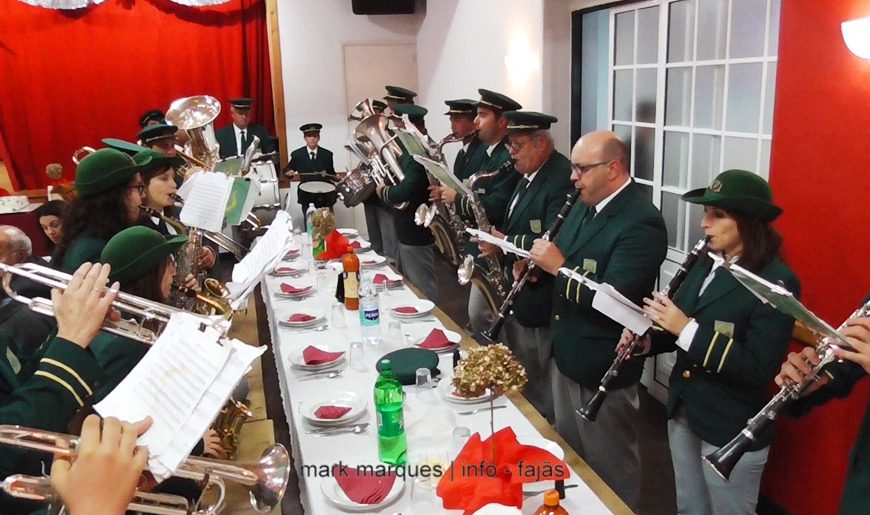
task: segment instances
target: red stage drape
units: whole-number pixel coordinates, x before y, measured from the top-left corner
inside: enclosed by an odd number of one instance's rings
[[[186,7],[164,0],[114,0],[75,11],[60,11],[30,6],[17,0],[0,0],[0,11],[4,22],[0,42],[0,135],[7,150],[3,158],[18,189],[42,187],[49,183],[44,171],[47,164],[57,162],[64,166],[64,179],[73,180],[75,168],[70,159],[74,150],[84,145],[100,147],[102,138],[113,137],[135,141],[140,113],[155,107],[165,111],[174,98],[208,93],[222,101],[223,109],[215,124],[216,128],[230,122],[226,99],[245,95],[255,99],[253,120],[274,131],[265,0],[237,0],[215,7]]]

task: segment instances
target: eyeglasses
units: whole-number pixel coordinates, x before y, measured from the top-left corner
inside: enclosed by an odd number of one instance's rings
[[[613,160],[610,160],[597,163],[584,165],[574,164],[572,162],[572,170],[579,173],[581,175],[586,173],[593,168],[604,165],[608,164]]]
[[[139,196],[144,196],[146,190],[146,186],[143,182],[139,184],[128,187],[131,189],[134,189],[138,191]]]
[[[507,146],[511,149],[518,152],[522,150],[531,140],[530,138],[524,141],[518,140],[508,140]]]

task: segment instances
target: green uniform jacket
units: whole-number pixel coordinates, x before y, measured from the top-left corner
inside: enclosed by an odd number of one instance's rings
[[[67,340],[56,338],[49,342],[41,356],[33,357],[39,362],[31,376],[17,376],[6,358],[6,348],[0,358],[0,424],[19,425],[57,432],[65,432],[75,413],[89,401],[101,376],[100,366],[90,352]],[[21,471],[18,467],[19,454],[4,447],[0,453],[0,477]]]
[[[699,326],[688,352],[676,347],[674,335],[663,331],[653,333],[653,353],[676,351],[676,360],[670,376],[668,398],[668,416],[673,417],[677,409],[682,406],[691,430],[706,442],[719,446],[726,444],[744,428],[747,421],[765,405],[770,397],[767,387],[779,370],[787,351],[795,320],[762,302],[724,269],[717,270],[713,279],[699,298],[698,293],[705,278],[711,270],[712,262],[708,259],[692,269],[673,300],[687,316],[694,318]],[[800,284],[794,273],[781,260],[775,259],[757,274],[774,284],[781,281],[788,290],[799,296]],[[756,438],[752,449],[757,450],[769,445],[773,437],[772,428]]]
[[[392,206],[408,201],[408,206],[402,210],[391,208],[390,211],[393,219],[398,241],[403,245],[420,246],[428,245],[434,243],[433,235],[427,227],[416,225],[414,218],[415,212],[419,205],[428,202],[429,191],[428,193],[429,182],[425,168],[413,159],[410,153],[406,151],[398,158],[399,165],[403,168],[404,178],[398,185],[386,187],[383,193],[383,197],[388,205]]]
[[[85,262],[95,263],[99,263],[101,253],[108,241],[92,237],[81,237],[75,241],[67,250],[63,258],[61,266],[62,271],[72,274]]]
[[[521,196],[503,224],[503,231],[509,241],[529,251],[535,239],[540,237],[553,223],[566,198],[574,189],[571,179],[571,163],[564,155],[554,151],[538,171],[532,183],[525,187],[526,180],[520,180],[508,204],[509,207],[518,195]],[[554,277],[548,274],[539,274],[536,282],[527,281],[515,300],[513,307],[513,312],[517,322],[526,327],[549,327],[552,307],[552,292]],[[507,276],[512,278],[512,267],[517,258],[514,254],[510,254],[505,257],[505,267]]]
[[[494,177],[482,179],[475,184],[475,190],[485,210],[489,223],[499,229],[506,216],[509,201],[520,178],[519,174],[511,167]],[[490,156],[483,161],[479,171],[494,171],[510,159],[506,137],[495,148]],[[471,199],[460,194],[456,201],[460,216],[467,221],[475,221],[471,206]],[[484,146],[484,156],[486,148]]]
[[[579,272],[589,272],[588,277],[597,282],[606,282],[638,305],[642,305],[642,298],[651,293],[667,248],[667,236],[664,221],[660,212],[632,182],[606,205],[601,212],[581,226],[589,207],[579,203],[567,217],[554,242],[566,258],[563,266]],[[553,356],[560,372],[567,377],[587,388],[597,388],[602,377],[615,357],[615,347],[623,329],[621,325],[591,307],[593,292],[560,274],[555,279],[551,333]],[[642,369],[642,360],[630,360],[620,373],[613,388],[621,388],[638,382]]]
[[[458,153],[454,162],[453,172],[456,177],[461,180],[467,179],[472,175],[483,169],[484,160],[488,157],[486,153],[486,147],[476,135],[470,142],[467,149],[461,149]]]
[[[103,379],[94,395],[94,402],[100,402],[131,372],[148,351],[149,346],[144,343],[102,331],[93,341],[90,347],[96,359],[103,371]]]

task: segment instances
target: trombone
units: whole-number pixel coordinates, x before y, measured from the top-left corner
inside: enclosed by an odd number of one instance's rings
[[[255,511],[262,513],[272,510],[283,498],[290,472],[290,460],[288,452],[282,444],[274,444],[266,449],[257,462],[237,463],[198,457],[187,458],[174,473],[175,477],[207,482],[211,486],[215,486],[219,492],[218,500],[213,504],[193,513],[200,514],[218,514],[223,507],[225,493],[225,481],[237,483],[248,488],[250,504]],[[47,452],[63,457],[73,457],[80,440],[75,436],[12,425],[0,425],[0,443],[21,448]],[[19,492],[31,499],[49,499],[52,493],[47,478],[35,478],[26,476],[19,482],[8,480],[3,483],[3,489],[12,495]],[[150,511],[132,507],[146,513],[160,514],[192,513],[185,503],[182,507],[177,496],[170,496],[165,499],[176,511]],[[137,493],[133,500],[136,504],[143,501],[164,501],[164,494]],[[157,505],[155,509],[165,510],[165,507]]]

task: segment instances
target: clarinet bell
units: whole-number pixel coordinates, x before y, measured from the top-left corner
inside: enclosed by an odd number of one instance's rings
[[[600,386],[591,400],[587,404],[576,410],[576,413],[589,422],[594,422],[600,409],[602,406],[607,396],[607,391],[602,387]]]

